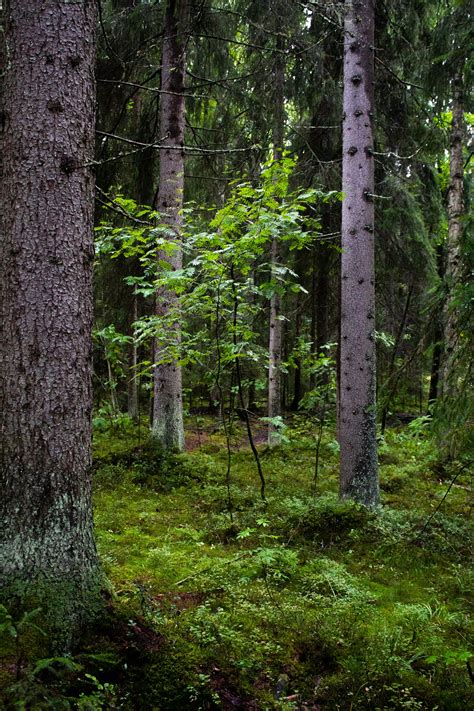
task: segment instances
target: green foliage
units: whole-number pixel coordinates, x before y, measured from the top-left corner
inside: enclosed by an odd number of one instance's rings
[[[279,162],[270,161],[263,165],[257,182],[234,180],[225,206],[200,218],[202,211],[198,206],[189,204],[184,211],[186,221],[182,248],[186,259],[182,270],[171,269],[166,259],[156,263],[156,250],[168,251],[175,248],[167,239],[166,227],[160,225],[158,213],[142,209],[131,200],[118,199],[122,210],[134,217],[146,217],[149,224],[139,228],[117,227],[103,221],[97,230],[96,244],[98,252],[113,258],[139,258],[143,275],[126,278],[127,283],[135,288],[136,293],[147,298],[160,288],[174,292],[180,297],[176,309],[170,309],[165,317],[147,316],[134,323],[135,336],[139,345],[156,338],[160,344],[155,363],[178,361],[183,365],[193,365],[207,383],[214,384],[217,377],[228,379],[237,359],[250,368],[267,364],[268,351],[261,346],[257,318],[276,291],[282,294],[304,290],[295,271],[283,262],[270,271],[268,252],[271,241],[276,238],[288,252],[309,249],[317,239],[319,227],[318,206],[325,202],[339,200],[341,196],[336,191],[326,192],[312,188],[292,190],[289,184],[297,161],[285,155]],[[97,334],[106,342],[106,356],[113,367],[120,362],[114,347],[127,344],[128,339],[107,327]],[[138,370],[145,378],[150,376],[153,364],[143,360]],[[181,325],[181,341],[178,345],[173,335],[173,325],[178,318]]]
[[[41,608],[25,612],[19,621],[15,622],[12,616],[4,606],[0,604],[0,660],[11,670],[3,685],[2,696],[7,708],[22,710],[33,709],[53,709],[59,711],[77,709],[92,711],[108,708],[115,709],[116,689],[113,684],[99,681],[96,677],[86,672],[84,665],[70,656],[54,656],[35,659],[30,633],[47,637],[46,632],[33,621],[41,618]],[[14,642],[13,648],[7,638],[12,638]]]

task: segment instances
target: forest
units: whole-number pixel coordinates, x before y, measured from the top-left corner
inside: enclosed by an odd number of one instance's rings
[[[474,5],[463,0],[0,0],[0,710],[235,711],[466,711],[474,706],[473,544],[474,394],[474,222],[472,213],[474,136]]]

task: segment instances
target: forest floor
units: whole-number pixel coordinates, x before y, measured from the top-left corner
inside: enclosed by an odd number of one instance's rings
[[[47,660],[39,672],[20,670],[19,679],[4,695],[6,708],[183,710],[190,709],[285,709],[318,710],[437,709],[451,711],[474,709],[470,608],[472,535],[469,520],[473,502],[469,472],[458,463],[440,468],[438,452],[421,425],[389,430],[379,449],[383,507],[376,514],[337,499],[338,453],[333,433],[325,431],[321,440],[318,476],[314,478],[316,443],[311,418],[296,416],[287,431],[285,444],[271,451],[257,435],[266,488],[266,501],[261,501],[259,477],[240,422],[234,426],[230,478],[226,483],[227,451],[224,435],[215,421],[202,416],[190,419],[187,426],[188,453],[165,457],[144,442],[145,431],[128,426],[97,432],[94,441],[95,514],[98,549],[110,586],[109,612],[68,662]],[[24,705],[13,706],[13,693],[31,699]]]

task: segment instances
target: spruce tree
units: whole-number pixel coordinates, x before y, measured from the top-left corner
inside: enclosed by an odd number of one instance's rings
[[[342,205],[341,311],[339,434],[341,457],[340,490],[342,498],[349,497],[368,506],[378,505],[379,495],[375,421],[375,296],[374,251],[374,170],[373,145],[374,9],[373,1],[347,0],[344,28],[344,73],[343,168],[342,189],[345,196]]]
[[[94,255],[92,236],[94,179],[91,164],[93,155],[95,98],[93,78],[94,64],[95,2],[66,3],[60,0],[14,0],[5,9],[5,35],[9,53],[4,76],[4,129],[1,136],[2,165],[0,196],[1,239],[0,270],[0,576],[3,595],[24,605],[42,606],[64,643],[91,613],[99,598],[100,577],[93,535],[91,495],[91,381],[92,263]]]

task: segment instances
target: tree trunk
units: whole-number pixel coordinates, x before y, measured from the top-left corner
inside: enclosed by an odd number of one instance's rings
[[[331,256],[326,247],[320,245],[320,257],[318,261],[318,277],[316,295],[316,354],[319,355],[322,351],[324,345],[328,342],[329,336],[328,316],[329,316],[328,308],[330,259]]]
[[[442,352],[442,341],[443,337],[442,322],[439,314],[435,314],[435,326],[433,338],[434,343],[433,348],[430,376],[430,382],[428,398],[428,409],[436,402],[438,397],[439,381]],[[439,244],[436,249],[437,265],[437,273],[442,284],[444,281],[444,249],[442,244]]]
[[[402,340],[404,335],[408,317],[411,300],[415,284],[414,279],[409,288],[402,317],[400,321],[391,354],[388,368],[387,377],[388,390],[382,412],[381,416],[380,431],[383,436],[385,432],[387,418],[392,399],[396,395],[399,377],[395,377],[396,365],[396,360]]]
[[[95,3],[58,0],[12,0],[5,11],[5,33],[10,55],[5,75],[4,130],[0,136],[3,159],[0,195],[1,244],[0,269],[0,577],[4,595],[18,596],[20,604],[39,604],[63,644],[86,619],[99,599],[100,576],[93,534],[91,498],[91,347],[94,178],[89,166],[93,156],[95,92],[93,78],[94,65]]]
[[[464,116],[462,75],[458,73],[453,82],[452,127],[451,131],[450,164],[450,181],[448,197],[448,235],[445,250],[446,259],[445,272],[446,296],[444,311],[444,352],[442,366],[442,386],[444,395],[456,390],[454,380],[455,374],[456,347],[459,336],[458,320],[454,300],[456,286],[460,283],[462,272],[461,241],[463,232],[464,198],[464,190],[463,179],[464,175],[463,158]]]
[[[316,338],[317,338],[317,288],[318,282],[317,278],[318,254],[316,246],[314,246],[312,251],[311,266],[311,291],[310,295],[311,303],[310,339],[311,343],[310,350],[312,359],[316,360],[318,354]],[[316,374],[312,366],[309,377],[309,390],[313,391],[316,385]]]
[[[374,0],[346,0],[344,51],[344,86],[343,165],[342,189],[345,196],[342,206],[341,309],[340,376],[340,411],[339,434],[341,456],[340,493],[343,498],[351,498],[369,507],[379,503],[379,489],[376,444],[375,411],[375,369],[376,365],[374,332],[375,302],[374,275],[374,163],[373,159],[374,59],[373,55],[374,33]]]
[[[282,344],[281,295],[276,291],[271,297],[270,306],[268,398],[268,418],[281,417],[281,366]],[[282,40],[279,35],[276,42],[277,53],[275,57],[274,72],[274,84],[275,88],[274,103],[273,152],[273,157],[276,162],[282,155],[284,136],[284,74],[285,70],[283,58],[280,52],[282,45]],[[274,236],[272,240],[271,249],[271,260],[272,280],[276,281],[275,271],[280,261],[280,248],[278,237]],[[268,428],[268,446],[278,445],[281,440],[279,428],[269,423]]]
[[[312,344],[312,352],[316,358],[318,358],[329,339],[329,278],[331,266],[331,254],[327,247],[323,244],[318,244],[315,248],[315,258],[313,264],[313,268],[315,272],[312,282],[312,288],[314,292],[312,295],[312,328],[311,336],[314,341]],[[312,375],[312,388],[327,381],[327,374],[324,374],[317,379]],[[325,226],[323,216],[323,232]]]
[[[128,347],[128,371],[127,375],[128,379],[127,388],[127,411],[132,420],[137,422],[139,418],[139,393],[137,373],[138,359],[138,349],[135,331],[133,324],[138,320],[138,295],[133,293],[131,299],[131,313],[129,317],[129,335],[133,338]]]
[[[301,358],[295,358],[293,399],[290,408],[293,411],[297,411],[302,397],[302,379]],[[295,331],[294,338],[294,343],[298,346],[301,333],[301,293],[299,290],[296,297]],[[301,279],[302,266],[300,264],[299,273]]]
[[[160,136],[166,138],[163,144],[165,148],[160,152],[159,186],[156,207],[161,216],[161,221],[169,228],[168,239],[175,245],[172,255],[159,250],[158,260],[168,262],[170,270],[182,269],[182,256],[181,241],[184,180],[184,149],[185,109],[184,86],[186,63],[186,34],[188,7],[187,0],[168,0],[166,12],[162,56],[161,90],[168,93],[161,93],[160,116]],[[154,379],[154,398],[153,435],[163,448],[179,450],[184,449],[184,437],[181,365],[175,360],[159,363],[164,350],[157,342],[155,351],[156,365]],[[161,287],[156,294],[156,313],[158,317],[165,317],[173,310],[178,309],[178,297],[174,291]],[[173,325],[175,346],[179,347],[181,336],[179,321],[177,317]]]

